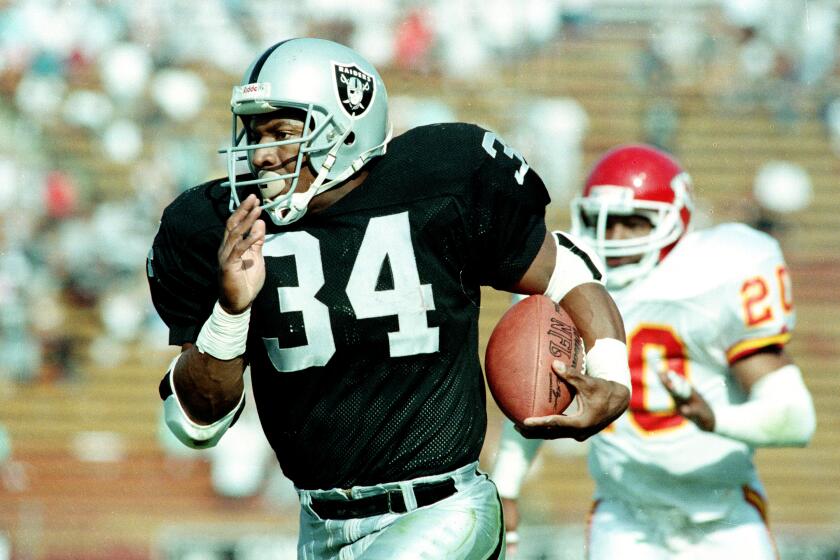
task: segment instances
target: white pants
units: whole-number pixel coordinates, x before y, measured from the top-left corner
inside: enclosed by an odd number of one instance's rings
[[[321,519],[311,507],[312,498],[323,499],[346,494],[340,490],[312,491],[298,490],[301,506],[298,556],[299,560],[323,560],[328,559],[351,560],[470,560],[503,559],[505,551],[501,505],[495,486],[484,473],[477,470],[478,464],[472,463],[453,472],[406,481],[352,489],[352,497],[363,497],[401,488],[408,511],[404,513],[388,513],[353,519]],[[448,478],[453,478],[457,490],[453,495],[424,507],[411,507],[415,503],[411,489],[414,484],[438,482]]]
[[[656,509],[634,506],[615,499],[600,500],[593,506],[586,544],[586,560],[611,560],[617,558],[632,560],[778,560],[778,555],[774,540],[763,517],[765,507],[762,496],[747,489],[744,501],[734,508],[726,518],[702,523],[692,522],[687,516],[673,509]]]

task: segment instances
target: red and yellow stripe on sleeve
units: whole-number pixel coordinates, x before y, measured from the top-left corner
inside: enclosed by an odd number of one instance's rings
[[[739,360],[764,348],[771,346],[783,346],[789,342],[791,338],[791,332],[783,332],[773,336],[751,339],[742,341],[730,347],[726,354],[728,362],[731,364]]]

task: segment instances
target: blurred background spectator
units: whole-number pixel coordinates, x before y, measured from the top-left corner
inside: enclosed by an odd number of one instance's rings
[[[756,173],[751,197],[754,202],[752,224],[756,228],[774,236],[780,236],[785,228],[790,226],[791,215],[806,209],[811,203],[813,198],[813,188],[808,172],[800,165],[791,162],[774,160],[764,163]]]

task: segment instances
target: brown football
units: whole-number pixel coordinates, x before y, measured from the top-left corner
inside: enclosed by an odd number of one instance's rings
[[[575,395],[575,389],[560,378],[551,368],[554,359],[564,362],[568,370],[584,374],[585,362],[585,353],[583,341],[575,324],[562,307],[543,295],[532,295],[511,306],[496,325],[488,342],[485,355],[485,372],[490,391],[501,411],[516,424],[521,424],[525,418],[561,414],[569,407]]]

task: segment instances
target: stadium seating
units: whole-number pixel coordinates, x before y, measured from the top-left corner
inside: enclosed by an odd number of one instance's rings
[[[78,377],[52,383],[8,384],[0,385],[0,420],[12,437],[14,458],[0,485],[0,530],[8,533],[19,558],[145,558],[161,553],[166,534],[180,526],[208,536],[234,525],[246,532],[296,532],[296,513],[280,510],[260,498],[235,501],[213,494],[207,460],[201,456],[172,457],[160,446],[157,383],[174,349],[150,348],[137,341],[129,345],[125,362],[115,367],[97,365],[86,350],[102,327],[97,307],[68,306],[65,326],[80,340]],[[758,109],[736,114],[718,108],[705,91],[692,87],[675,89],[669,96],[679,115],[674,148],[693,175],[702,206],[712,221],[745,220],[755,171],[762,162],[780,158],[801,164],[810,173],[814,188],[813,206],[789,218],[780,234],[795,285],[799,324],[790,350],[800,364],[816,401],[819,429],[811,446],[804,450],[760,450],[757,461],[770,495],[771,519],[780,534],[808,531],[823,535],[835,529],[840,513],[840,396],[836,389],[836,367],[840,360],[840,305],[835,292],[840,280],[840,256],[836,249],[836,209],[840,207],[840,160],[832,153],[817,113],[818,91],[804,100],[799,121],[791,128],[778,124],[767,111]],[[504,68],[481,82],[463,83],[393,71],[383,72],[392,94],[443,96],[458,112],[460,118],[508,131],[517,117],[505,109],[522,94],[573,96],[586,108],[591,123],[584,144],[587,165],[605,148],[621,142],[639,141],[648,94],[633,81],[628,69],[636,64],[646,31],[643,26],[615,24],[604,34],[567,36],[546,50]],[[586,516],[592,487],[581,445],[557,445],[545,454],[524,489],[524,524],[581,525]],[[81,131],[56,125],[55,150],[65,167],[88,179],[104,200],[127,195],[130,183],[125,166],[103,162],[97,146]],[[232,77],[210,69],[203,70],[211,96],[205,118],[218,124],[214,136],[205,133],[209,153],[228,136],[227,103]],[[508,295],[485,290],[481,323],[482,344],[508,303]],[[482,461],[490,466],[501,415],[492,409],[490,430]],[[555,206],[550,217],[554,227],[568,227],[567,209]]]

